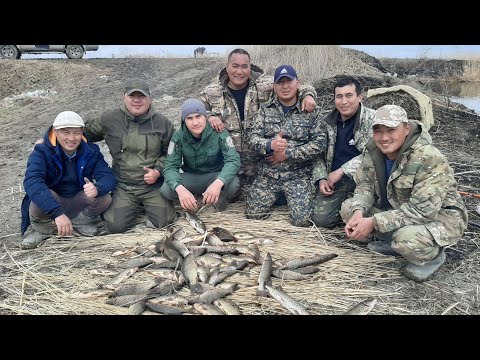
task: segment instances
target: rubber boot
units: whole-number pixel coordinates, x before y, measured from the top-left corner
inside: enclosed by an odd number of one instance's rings
[[[53,234],[53,227],[51,219],[38,219],[30,216],[31,224],[31,232],[22,240],[21,247],[23,249],[32,249],[36,248],[48,238]]]
[[[423,265],[416,265],[409,262],[402,270],[403,275],[408,278],[417,282],[423,282],[430,279],[445,261],[446,257],[444,248],[441,248],[438,255],[433,259],[424,263]]]
[[[372,251],[385,255],[394,256],[400,256],[400,254],[391,248],[391,241],[378,241],[378,240],[374,238],[376,240],[369,242],[366,247]]]
[[[71,220],[74,230],[78,233],[83,236],[91,237],[97,235],[98,231],[97,227],[94,223],[96,217],[94,218],[87,215],[82,210],[78,215]]]
[[[218,212],[222,212],[226,210],[228,204],[226,196],[224,192],[221,192],[218,199],[217,203],[214,204],[214,206]]]

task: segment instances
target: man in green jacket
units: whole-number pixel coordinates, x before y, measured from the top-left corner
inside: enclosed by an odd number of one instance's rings
[[[124,104],[118,109],[104,112],[99,118],[86,121],[85,134],[91,141],[99,141],[105,139],[112,157],[112,166],[117,182],[113,195],[112,204],[103,215],[109,231],[113,233],[120,233],[133,226],[136,217],[141,209],[145,210],[147,217],[146,225],[150,227],[161,228],[175,221],[176,213],[172,201],[165,199],[158,190],[163,183],[163,165],[170,140],[174,130],[173,125],[165,116],[155,111],[151,105],[152,101],[149,86],[145,81],[138,79],[133,79],[126,82],[124,92]]]
[[[187,99],[182,106],[182,119],[181,128],[175,132],[170,143],[164,169],[165,182],[159,191],[168,199],[178,200],[183,209],[191,211],[197,211],[197,202],[194,195],[202,195],[204,204],[213,204],[220,211],[225,211],[228,201],[232,201],[240,187],[239,180],[237,176],[240,166],[240,157],[226,128],[221,132],[214,131],[207,120],[207,112],[203,103],[196,99]],[[178,172],[182,169],[183,173]]]
[[[346,235],[353,240],[365,240],[373,233],[375,240],[367,244],[370,250],[387,255],[402,255],[408,262],[402,271],[405,276],[419,282],[428,280],[445,261],[444,247],[454,244],[461,238],[467,226],[468,214],[457,188],[453,172],[446,158],[432,144],[431,138],[422,122],[408,119],[406,111],[398,105],[384,105],[376,111],[373,125],[373,138],[366,146],[363,160],[355,175],[356,187],[353,198],[346,200],[342,205],[340,213],[346,224],[345,229]]]

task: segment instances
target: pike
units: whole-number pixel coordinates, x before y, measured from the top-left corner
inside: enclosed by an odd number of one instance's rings
[[[303,280],[310,279],[310,277],[306,275],[295,272],[291,270],[285,270],[273,269],[272,272],[272,276],[284,280]]]
[[[272,297],[282,304],[288,311],[295,315],[310,315],[302,304],[283,291],[281,287],[276,288],[266,284],[266,288]]]
[[[281,266],[281,270],[293,270],[297,268],[304,267],[312,265],[317,265],[323,263],[332,259],[338,256],[338,255],[334,253],[330,253],[330,254],[323,255],[319,255],[312,257],[304,258],[306,257],[300,257],[300,258],[289,261],[282,267]]]
[[[271,285],[271,281],[272,267],[273,262],[270,253],[267,252],[267,253],[263,262],[258,279],[258,288],[256,292],[257,296],[261,296],[266,297],[268,296],[268,291],[267,293],[265,286],[268,285],[266,284]]]
[[[186,219],[189,223],[197,232],[201,234],[205,234],[206,230],[206,227],[203,221],[196,215],[190,212],[186,211],[185,212],[185,217]]]
[[[365,315],[369,314],[376,304],[377,302],[377,298],[371,298],[364,300],[355,305],[344,313],[344,315]]]
[[[188,254],[185,258],[182,264],[181,269],[182,272],[184,276],[190,287],[190,288],[198,282],[197,265],[195,261],[193,254]]]
[[[128,295],[140,294],[145,293],[152,288],[160,284],[161,280],[158,278],[154,279],[152,279],[142,284],[130,285],[128,285],[122,286],[114,290],[109,296],[110,298]]]

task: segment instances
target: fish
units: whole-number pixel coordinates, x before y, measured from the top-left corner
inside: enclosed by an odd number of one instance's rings
[[[214,253],[223,255],[228,254],[235,254],[235,255],[239,254],[239,252],[237,248],[233,246],[226,245],[218,246],[206,245],[200,246],[206,248],[207,252],[208,253]],[[190,249],[193,250],[199,247],[191,246]]]
[[[128,315],[140,315],[144,312],[145,308],[146,300],[141,300],[137,302],[136,302],[129,306],[128,313]]]
[[[182,255],[178,252],[173,243],[173,238],[172,240],[171,236],[167,236],[163,244],[163,252],[166,257],[172,261],[176,261],[178,260],[183,261],[183,259]]]
[[[224,298],[220,298],[220,299],[215,300],[213,304],[216,306],[227,315],[242,315],[242,313],[240,309],[237,304],[236,304],[230,300]]]
[[[197,265],[194,258],[193,254],[188,254],[185,258],[181,266],[181,270],[186,280],[190,287],[190,288],[198,282]]]
[[[116,289],[111,293],[109,297],[116,297],[128,295],[132,295],[141,293],[145,293],[152,288],[160,284],[161,280],[157,278],[158,279],[153,279],[149,280],[146,282],[138,284],[132,285],[128,285],[122,286]]]
[[[235,242],[239,240],[231,233],[231,232],[226,229],[219,227],[215,227],[212,229],[212,233],[216,235],[221,241],[226,242],[235,241]]]
[[[145,306],[148,310],[159,313],[167,315],[181,315],[185,313],[192,313],[193,311],[193,307],[188,307],[188,306],[184,308],[173,306],[155,303],[153,303],[149,301],[147,301]]]
[[[203,315],[225,315],[225,313],[220,310],[216,305],[210,304],[205,304],[195,303],[193,306],[197,312]]]
[[[142,294],[137,294],[121,296],[110,298],[108,298],[105,302],[106,304],[118,306],[123,307],[128,307],[134,303],[139,301],[144,300],[148,297],[148,294],[144,293]]]
[[[274,244],[274,241],[272,239],[268,238],[256,238],[248,240],[247,239],[247,243],[250,244],[265,245],[269,245]]]
[[[338,256],[337,254],[333,253],[330,254],[313,256],[314,257],[307,257],[309,258],[302,257],[289,261],[283,266],[279,269],[284,270],[293,270],[297,268],[304,267],[312,265],[317,265],[323,263],[332,259]]]
[[[142,268],[153,263],[153,261],[148,258],[143,257],[139,257],[137,258],[133,258],[117,264],[114,266],[117,268],[121,268],[125,269],[132,268]]]
[[[201,234],[205,234],[206,230],[206,227],[203,221],[196,215],[190,212],[186,211],[185,212],[185,217],[188,222],[197,232]]]
[[[377,302],[377,298],[369,298],[358,303],[345,312],[344,315],[366,315],[370,313],[376,304]]]
[[[214,301],[220,298],[222,298],[230,294],[236,290],[238,285],[236,284],[225,289],[223,288],[216,288],[212,290],[208,290],[200,295],[191,297],[189,300],[189,304],[199,303],[210,304]]]
[[[269,295],[265,287],[266,284],[271,285],[272,281],[271,282],[272,267],[273,261],[271,255],[267,252],[262,265],[258,279],[258,284],[259,284],[258,288],[256,292],[257,296],[261,296],[265,297]]]
[[[102,286],[104,288],[112,290],[115,290],[117,286],[118,285],[122,283],[140,269],[136,267],[134,268],[130,268],[123,270],[116,275],[107,283]]]
[[[303,267],[297,268],[291,271],[306,275],[307,274],[312,274],[316,273],[321,269],[317,266],[305,266],[307,267]]]
[[[210,275],[210,271],[208,267],[204,265],[198,265],[197,268],[197,272],[200,282],[207,282]]]
[[[207,243],[212,246],[224,246],[224,242],[219,239],[218,236],[212,233],[213,234],[207,235],[206,240]]]
[[[171,242],[173,246],[180,254],[181,254],[183,258],[190,254],[190,250],[187,248],[185,244],[175,239]]]
[[[306,275],[295,272],[291,270],[284,270],[276,269],[276,268],[272,270],[272,276],[284,280],[303,280],[310,279],[310,277]]]
[[[275,287],[268,285],[264,285],[272,297],[282,304],[288,311],[295,315],[310,315],[302,304],[292,297],[283,291],[282,287]]]
[[[152,251],[149,249],[142,247],[138,247],[133,251],[139,255],[147,257],[153,257],[157,255],[158,254],[153,251]]]

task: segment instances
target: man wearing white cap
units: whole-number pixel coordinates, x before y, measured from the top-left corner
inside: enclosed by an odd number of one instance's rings
[[[468,218],[467,212],[457,188],[453,172],[446,158],[432,144],[432,140],[427,130],[422,122],[408,119],[406,111],[402,107],[395,105],[384,105],[376,111],[373,123],[373,138],[366,146],[363,160],[355,175],[356,187],[353,197],[343,202],[340,213],[344,222],[346,235],[353,240],[364,240],[372,233],[376,240],[367,244],[370,250],[386,255],[402,255],[408,262],[401,272],[408,278],[420,282],[430,279],[445,261],[445,247],[456,243],[462,236],[467,226]]]
[[[22,236],[31,223],[31,231],[23,240],[21,246],[24,250],[35,248],[53,234],[54,228],[52,220],[54,220],[59,236],[71,236],[74,229],[80,234],[86,236],[93,236],[97,234],[97,228],[94,223],[99,215],[107,209],[111,202],[110,192],[114,189],[116,182],[112,171],[106,162],[97,145],[90,142],[83,136],[84,122],[78,114],[72,111],[65,111],[60,113],[45,134],[42,143],[36,144],[28,159],[24,182],[24,187],[26,194],[22,202]]]

